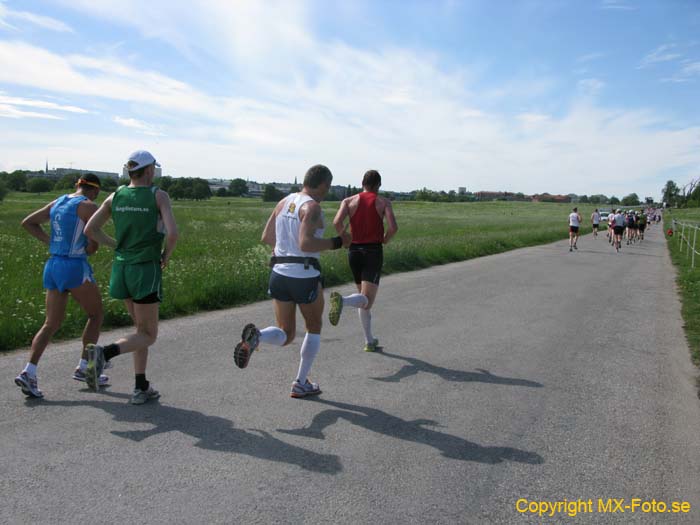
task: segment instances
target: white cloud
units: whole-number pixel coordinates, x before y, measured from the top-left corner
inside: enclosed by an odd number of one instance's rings
[[[637,9],[637,7],[628,3],[623,0],[602,0],[600,7],[601,9],[616,10],[624,10],[628,11]]]
[[[9,19],[26,22],[52,31],[74,33],[73,29],[62,21],[49,17],[28,12],[11,10],[7,8],[1,0],[0,1],[0,27],[4,27],[8,29],[17,30],[18,28],[5,21]]]
[[[577,84],[579,90],[582,94],[590,96],[595,96],[599,94],[605,85],[604,81],[594,78],[581,79]]]
[[[23,106],[40,108],[73,113],[85,114],[89,112],[82,108],[74,106],[57,104],[52,102],[14,97],[6,96],[0,92],[0,103],[16,106]]]
[[[132,118],[126,118],[118,116],[113,117],[113,122],[125,127],[137,130],[147,135],[156,136],[164,136],[156,127],[152,125],[142,121]]]
[[[595,53],[591,53],[584,55],[581,56],[576,59],[576,62],[580,63],[584,63],[592,61],[597,60],[604,57],[605,55],[604,53],[598,52],[593,52]]]
[[[672,61],[680,58],[684,55],[674,52],[670,50],[677,48],[676,44],[663,44],[650,53],[645,56],[637,67],[637,69],[642,69],[658,63]]]
[[[57,116],[51,114],[25,111],[18,109],[14,106],[6,104],[0,103],[0,118],[10,118],[14,119],[33,118],[38,119],[61,120],[65,120],[61,117]]]

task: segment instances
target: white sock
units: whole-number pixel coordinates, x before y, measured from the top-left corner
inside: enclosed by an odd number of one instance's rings
[[[277,346],[283,346],[286,342],[287,336],[285,332],[278,327],[271,326],[260,330],[260,337],[259,339],[261,343],[269,344]]]
[[[362,309],[358,309],[359,318],[365,335],[366,343],[369,344],[373,344],[374,340],[371,329],[371,314],[370,310]]]
[[[35,378],[36,376],[37,369],[37,365],[35,365],[31,363],[27,363],[23,371],[27,373],[30,377]]]
[[[88,361],[84,359],[80,359],[78,366],[81,371],[85,371],[87,367]]]
[[[320,349],[320,334],[313,334],[307,332],[301,347],[300,356],[300,362],[297,379],[301,384],[305,383],[314,360]]]
[[[365,307],[368,303],[368,299],[365,295],[358,293],[357,293],[342,297],[343,302],[343,306],[348,306],[356,308],[361,308]]]

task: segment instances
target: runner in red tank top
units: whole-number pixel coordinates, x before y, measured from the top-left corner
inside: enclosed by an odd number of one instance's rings
[[[387,244],[396,233],[398,228],[390,200],[377,194],[381,184],[381,176],[375,169],[365,173],[362,184],[363,193],[344,199],[333,221],[336,229],[339,234],[345,231],[347,227],[344,219],[349,218],[352,240],[349,251],[349,263],[359,292],[344,297],[337,292],[331,292],[329,318],[332,325],[337,325],[344,305],[357,308],[366,339],[365,351],[375,351],[378,347],[378,340],[372,336],[370,310],[376,297],[383,263],[383,244]],[[384,229],[384,219],[387,223],[387,230]]]

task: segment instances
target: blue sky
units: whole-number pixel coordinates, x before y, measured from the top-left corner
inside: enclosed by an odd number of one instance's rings
[[[338,184],[359,184],[364,170],[379,169],[386,189],[480,190],[622,195],[658,196],[669,177],[682,185],[700,174],[700,3],[695,0],[405,1],[298,1],[70,0],[24,1],[0,0],[0,170],[42,168],[47,157],[50,165],[118,172],[131,150],[151,149],[168,175],[291,181],[316,162],[329,165]]]

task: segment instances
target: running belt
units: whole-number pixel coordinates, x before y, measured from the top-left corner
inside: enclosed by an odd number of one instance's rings
[[[321,266],[319,260],[315,258],[311,257],[282,256],[281,256],[272,256],[270,260],[270,267],[274,267],[274,265],[279,264],[296,263],[300,264],[304,264],[304,270],[308,269],[310,265],[320,272],[321,270]]]

